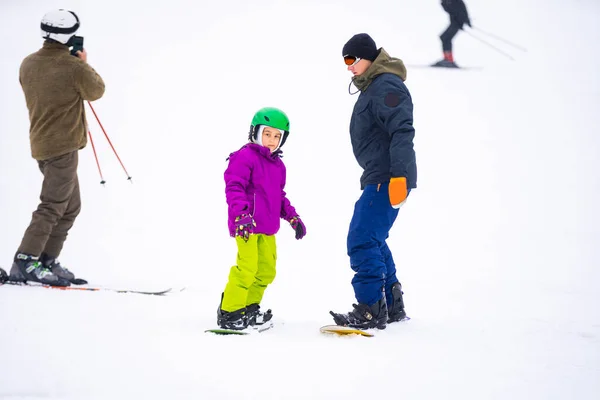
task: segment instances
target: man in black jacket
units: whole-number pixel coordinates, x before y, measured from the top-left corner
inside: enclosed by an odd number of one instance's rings
[[[457,64],[454,61],[452,50],[452,40],[459,30],[462,30],[465,24],[471,27],[471,24],[469,16],[465,3],[461,0],[442,0],[441,4],[443,8],[450,16],[450,24],[448,27],[440,36],[442,43],[444,59],[434,64],[435,67],[441,67],[458,68]]]
[[[354,154],[358,163],[364,171],[360,180],[362,194],[356,203],[347,238],[347,249],[354,275],[352,282],[357,303],[353,305],[353,310],[347,313],[330,312],[336,324],[362,329],[375,328],[384,329],[388,323],[400,321],[406,318],[401,285],[396,275],[396,268],[391,251],[386,242],[389,232],[397,217],[399,209],[404,203],[411,190],[416,188],[417,172],[413,141],[415,133],[413,125],[413,105],[410,93],[404,82],[406,78],[406,69],[401,59],[392,57],[382,48],[377,48],[373,39],[366,32],[352,36],[343,48],[342,54],[348,69],[353,75],[353,82],[360,92],[353,111],[350,123],[350,137]]]

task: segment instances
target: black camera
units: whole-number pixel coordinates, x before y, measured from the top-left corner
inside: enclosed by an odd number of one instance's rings
[[[71,41],[72,46],[71,55],[76,56],[78,51],[83,51],[84,38],[80,36],[73,36],[71,40]]]

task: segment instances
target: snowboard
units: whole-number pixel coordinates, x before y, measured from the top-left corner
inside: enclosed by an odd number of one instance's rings
[[[212,333],[218,335],[246,335],[258,333],[261,333],[270,329],[275,325],[271,322],[269,322],[262,325],[255,325],[257,326],[247,328],[243,330],[238,330],[218,328],[211,329],[205,330],[205,333]]]
[[[359,335],[367,337],[374,337],[374,334],[368,332],[364,330],[357,329],[345,326],[333,325],[327,325],[320,328],[320,332],[326,334],[330,334],[343,336],[350,335]]]
[[[218,329],[213,329],[205,330],[205,333],[213,333],[219,335],[245,335],[249,334],[249,332],[237,330],[228,329],[216,328]]]

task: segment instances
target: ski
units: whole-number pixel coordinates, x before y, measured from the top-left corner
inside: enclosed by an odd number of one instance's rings
[[[452,70],[481,70],[484,68],[480,66],[465,66],[449,67],[421,64],[423,65],[406,65],[407,68],[428,69]]]
[[[3,284],[25,287],[34,287],[52,289],[56,290],[71,291],[91,291],[95,292],[104,291],[108,291],[118,293],[123,293],[147,295],[162,296],[173,292],[173,288],[168,288],[163,290],[151,291],[146,291],[127,289],[121,289],[102,287],[92,287],[70,286],[64,287],[47,285],[39,283],[33,282],[27,282],[27,283],[11,281],[7,281]],[[178,291],[185,290],[182,289]]]

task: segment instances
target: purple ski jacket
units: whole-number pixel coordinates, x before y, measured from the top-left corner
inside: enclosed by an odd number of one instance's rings
[[[224,174],[226,186],[225,190],[228,207],[228,224],[230,235],[235,237],[235,218],[243,214],[248,214],[252,215],[256,224],[253,232],[259,234],[273,235],[277,233],[280,227],[280,217],[288,221],[297,215],[296,211],[287,198],[284,189],[286,181],[286,168],[278,153],[271,154],[271,149],[252,143],[248,143],[239,150],[231,154],[229,158],[229,164]]]

